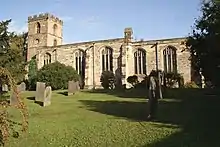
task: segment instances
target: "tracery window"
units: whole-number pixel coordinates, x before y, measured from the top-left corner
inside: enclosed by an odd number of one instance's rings
[[[166,73],[175,72],[176,74],[177,70],[177,61],[176,48],[172,47],[173,46],[168,46],[167,48],[163,50],[164,67],[164,72]]]
[[[146,74],[146,51],[143,49],[139,49],[135,52],[134,53],[134,66],[135,74]]]
[[[112,48],[108,47],[106,47],[102,50],[101,55],[102,67],[102,71],[113,71],[113,52]]]

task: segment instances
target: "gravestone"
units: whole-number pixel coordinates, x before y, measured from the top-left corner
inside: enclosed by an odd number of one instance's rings
[[[20,86],[20,91],[26,91],[26,85],[23,81],[19,86]]]
[[[10,105],[14,106],[18,104],[18,99],[17,94],[19,95],[20,94],[19,89],[18,85],[17,87],[16,85],[17,91],[18,93],[16,93],[12,88],[12,92],[10,96]]]
[[[68,83],[68,95],[71,95],[76,93],[77,90],[78,92],[79,86],[79,82],[71,81],[70,81]]]
[[[47,86],[44,92],[44,98],[43,105],[44,107],[47,106],[51,105],[51,100],[52,90],[51,86]]]
[[[45,85],[45,83],[41,82],[37,82],[36,89],[35,101],[38,102],[43,102],[44,100]]]
[[[2,91],[4,92],[8,92],[8,85],[7,84],[3,84],[2,87]]]

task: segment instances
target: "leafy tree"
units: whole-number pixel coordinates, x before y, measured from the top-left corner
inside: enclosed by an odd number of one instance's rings
[[[79,80],[79,76],[74,68],[70,66],[66,66],[65,64],[62,64],[58,62],[54,62],[54,63],[49,64],[42,67],[37,73],[37,81],[41,82],[45,82],[47,86],[48,85],[51,86],[53,90],[64,89],[66,89],[68,86],[68,81],[72,80],[77,81]]]
[[[211,0],[209,1],[203,1],[201,9],[202,13],[201,17],[200,17],[196,20],[192,35],[189,36],[187,41],[186,44],[191,53],[191,58],[192,64],[196,72],[202,71],[202,73],[207,81],[211,81],[214,86],[219,87],[220,85],[220,44],[219,46],[220,38],[220,5],[219,0]]]
[[[115,86],[115,76],[113,72],[109,71],[106,71],[102,72],[102,74],[100,78],[100,80],[101,84],[104,89],[113,89]]]
[[[26,56],[27,44],[26,46],[27,40],[27,33],[25,33],[21,35],[16,35],[16,34],[12,32],[8,32],[8,26],[11,21],[12,20],[6,20],[8,21],[4,21],[0,22],[0,66],[7,69],[12,75],[13,78],[15,79],[16,83],[23,81],[26,73],[25,69],[26,63]]]
[[[132,84],[132,85],[134,88],[137,83],[138,85],[138,77],[135,75],[131,76],[130,75],[127,79],[127,82],[131,84]]]

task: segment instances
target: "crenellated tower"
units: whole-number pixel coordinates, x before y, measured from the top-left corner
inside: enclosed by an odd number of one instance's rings
[[[28,61],[35,55],[38,47],[44,47],[53,46],[62,45],[62,33],[63,21],[56,17],[48,13],[43,13],[45,14],[41,14],[28,17],[28,53],[27,57]]]

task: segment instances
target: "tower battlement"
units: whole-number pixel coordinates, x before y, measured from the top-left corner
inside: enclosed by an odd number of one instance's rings
[[[41,14],[30,16],[28,18],[28,22],[36,21],[41,20],[45,20],[50,19],[56,22],[61,24],[62,26],[63,23],[64,22],[57,17],[51,14],[47,13],[41,13]]]

